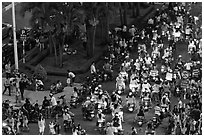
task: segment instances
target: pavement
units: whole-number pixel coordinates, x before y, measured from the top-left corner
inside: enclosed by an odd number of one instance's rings
[[[24,95],[25,98],[29,98],[31,102],[31,103],[35,103],[38,102],[40,106],[41,105],[45,95],[46,96],[49,98],[50,91],[36,91],[38,92],[30,90],[25,90]],[[82,86],[78,83],[74,83],[73,85],[73,87],[68,87],[68,86],[64,88],[64,91],[60,93],[53,95],[57,98],[62,95],[66,95],[65,97],[69,102],[71,97],[71,96],[73,92],[73,88],[74,87],[80,88]],[[11,101],[11,104],[16,105],[15,100],[16,102],[15,95],[16,94],[12,93],[12,96],[8,96],[8,89],[7,92],[3,95],[2,96],[2,101],[7,100],[7,99]],[[6,78],[2,78],[2,85],[4,85],[5,79]],[[4,90],[4,86],[2,86],[2,93]],[[22,102],[23,104],[23,101]]]

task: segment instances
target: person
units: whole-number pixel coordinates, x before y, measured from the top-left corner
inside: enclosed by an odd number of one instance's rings
[[[51,135],[55,135],[56,134],[55,129],[54,130],[55,125],[53,121],[52,120],[49,124],[49,128],[50,132]]]
[[[5,66],[6,78],[10,78],[11,74],[11,62],[9,61]]]
[[[67,79],[71,78],[70,79],[70,86],[72,86],[72,85],[75,81],[75,79],[76,75],[72,72],[69,70],[67,70]],[[68,83],[68,82],[67,81],[67,83]]]
[[[122,123],[118,113],[116,112],[112,120],[113,124],[113,126],[115,129],[116,134],[118,131],[118,130],[122,129],[122,124],[120,123]]]
[[[53,107],[57,105],[57,103],[56,98],[52,95],[54,94],[50,94],[51,102],[51,106]]]
[[[106,135],[114,135],[115,129],[112,124],[113,123],[109,123],[108,121],[106,131]]]
[[[46,110],[45,111],[45,116],[48,118],[50,114],[50,102],[45,95],[44,98],[42,105],[42,109]]]
[[[132,127],[132,130],[131,135],[137,135],[137,131],[135,127]]]
[[[38,124],[39,130],[39,134],[42,135],[44,134],[45,124],[46,126],[45,119],[42,114],[39,115]]]
[[[15,126],[14,128],[15,124],[15,121],[12,115],[10,114],[6,120],[5,120],[7,124],[8,122],[8,126],[12,129],[11,130],[15,135]]]
[[[157,104],[154,108],[155,112],[155,115],[158,119],[160,122],[161,114],[161,108],[158,102]]]
[[[116,79],[116,87],[119,91],[120,90],[120,86],[122,90],[125,90],[125,80],[122,76],[120,73]]]
[[[8,88],[9,93],[9,96],[11,96],[11,87],[10,78],[6,78],[4,85],[5,88],[4,89],[3,93],[4,95]]]
[[[155,135],[155,131],[153,130],[152,123],[150,121],[147,125],[147,129],[145,130],[145,134],[148,135]]]
[[[137,115],[139,117],[143,117],[144,118],[145,117],[144,112],[144,110],[142,106],[141,105],[139,111]]]
[[[112,78],[113,69],[112,71],[112,65],[107,61],[104,65],[103,68],[106,74],[107,73],[110,77],[111,80]]]
[[[56,89],[57,93],[60,92],[64,91],[63,90],[62,82],[59,80],[58,80],[56,85]]]
[[[136,29],[134,25],[133,24],[129,30],[129,34],[130,32],[131,37],[134,37],[136,32]]]
[[[127,104],[128,106],[132,104],[134,104],[135,106],[136,102],[135,97],[132,92],[129,92],[129,93],[126,97]]]
[[[104,126],[105,122],[105,115],[103,114],[101,108],[99,111],[98,109],[97,120],[96,126],[100,127],[99,124],[101,124],[102,128]]]
[[[26,115],[22,115],[23,119],[23,128],[26,128],[24,129],[29,130],[28,123],[28,119]]]
[[[36,92],[40,90],[42,91],[44,88],[44,82],[43,84],[42,80],[38,79],[35,80],[36,86],[35,84],[36,88]]]
[[[46,108],[46,107],[50,106],[50,103],[46,96],[44,96],[44,99],[42,104],[42,108]]]
[[[96,75],[96,71],[95,62],[92,62],[91,69],[90,67],[91,75]]]
[[[24,100],[24,91],[28,83],[27,83],[25,78],[21,78],[19,82],[19,87],[21,95],[21,99]]]
[[[64,125],[66,122],[70,128],[71,127],[72,119],[71,115],[68,113],[68,109],[65,109],[64,113],[63,114],[63,121]]]
[[[52,113],[55,109],[57,105],[57,103],[56,99],[51,92],[50,96],[51,100],[51,111]]]

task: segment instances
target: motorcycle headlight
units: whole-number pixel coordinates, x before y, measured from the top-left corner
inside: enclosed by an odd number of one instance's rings
[[[133,108],[129,108],[129,111],[133,111]]]
[[[142,125],[142,122],[140,121],[137,123],[140,125]]]

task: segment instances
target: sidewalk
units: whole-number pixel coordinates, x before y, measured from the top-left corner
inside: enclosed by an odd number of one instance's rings
[[[46,96],[47,96],[49,100],[49,95],[50,91],[37,91],[39,92],[29,90],[25,90],[24,95],[25,98],[29,98],[31,102],[32,103],[36,103],[37,101],[39,105],[41,105],[45,95]],[[63,92],[59,93],[54,95],[58,101],[58,99],[57,98],[62,95],[66,95],[66,97],[65,97],[69,103],[72,94],[73,92],[73,88],[74,86],[78,88],[82,87],[81,86],[80,84],[76,83],[75,82],[73,87],[65,87]],[[12,105],[14,106],[16,105],[15,100],[15,96],[13,92],[12,95],[13,96],[8,96],[8,91],[3,95],[2,96],[2,102],[7,99],[10,100]],[[4,89],[4,84],[5,78],[2,78],[2,93]]]

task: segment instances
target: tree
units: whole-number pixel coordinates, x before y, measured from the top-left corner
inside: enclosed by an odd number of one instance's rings
[[[98,18],[100,6],[101,3],[94,2],[88,3],[89,2],[85,3],[87,2],[83,3],[82,7],[83,13],[85,16],[85,20],[84,20],[86,25],[87,31],[88,40],[87,47],[87,55],[89,58],[93,57],[94,53],[95,41],[96,28],[98,23],[99,23],[99,19]]]
[[[21,12],[23,17],[26,11],[31,11],[32,15],[32,17],[30,21],[34,29],[37,25],[41,27],[43,32],[48,32],[49,36],[50,49],[50,53],[52,53],[52,49],[54,48],[55,62],[55,64],[60,66],[61,68],[63,63],[62,57],[63,55],[63,46],[67,38],[71,35],[74,30],[74,26],[80,25],[79,21],[83,20],[82,14],[77,13],[77,7],[81,6],[77,3],[66,3],[62,2],[54,3],[48,2],[44,2],[42,3],[23,3],[22,6]],[[57,56],[59,52],[59,62]]]
[[[41,28],[42,32],[48,32],[50,53],[52,53],[52,49],[54,46],[55,60],[55,64],[57,64],[57,59],[56,46],[56,42],[55,38],[54,33],[55,26],[52,20],[53,15],[54,17],[55,11],[56,6],[55,3],[41,2],[25,2],[27,3],[22,3],[22,6],[20,12],[23,17],[27,11],[31,12],[32,14],[32,16],[30,20],[30,23],[32,27],[37,29]]]

